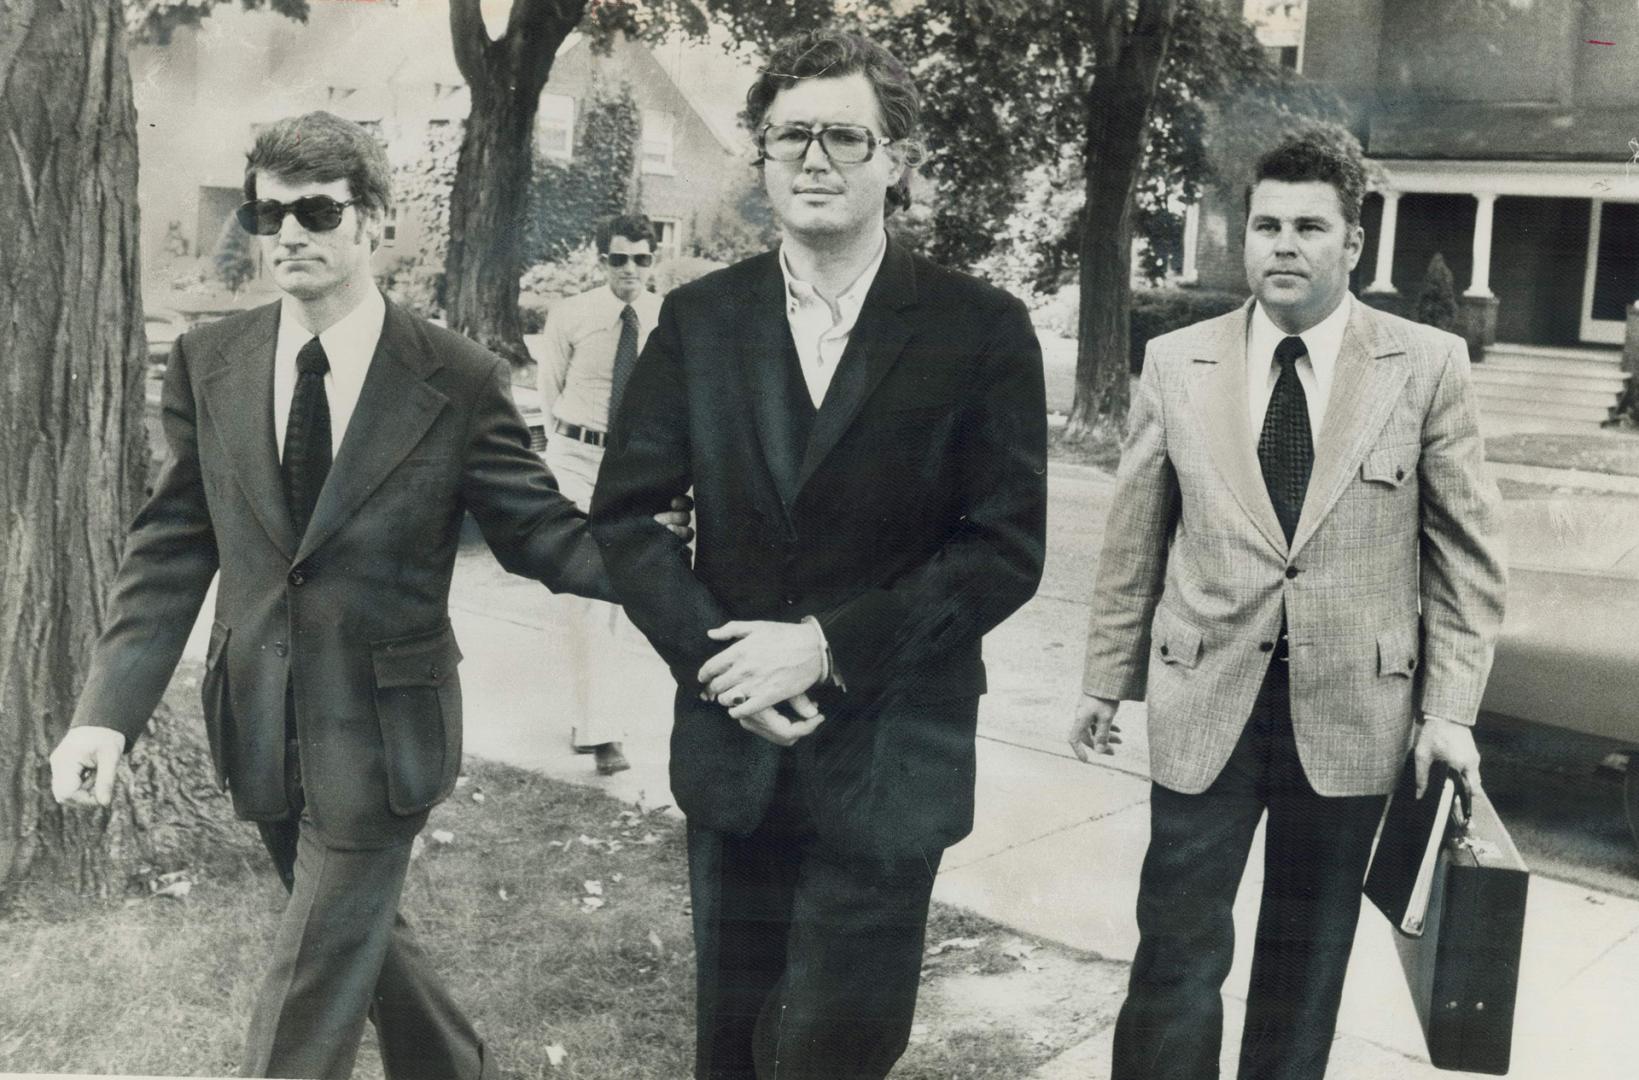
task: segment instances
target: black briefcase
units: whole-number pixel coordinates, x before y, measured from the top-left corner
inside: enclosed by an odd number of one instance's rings
[[[1421,935],[1412,936],[1396,928],[1396,945],[1433,1064],[1438,1068],[1501,1075],[1508,1072],[1529,874],[1503,824],[1483,792],[1473,798],[1471,818],[1465,831],[1453,825],[1438,856]]]

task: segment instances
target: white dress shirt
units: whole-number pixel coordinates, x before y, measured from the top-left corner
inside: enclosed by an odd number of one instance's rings
[[[621,330],[621,313],[626,305],[607,285],[555,302],[550,309],[544,329],[543,353],[539,361],[538,380],[542,409],[557,420],[599,432],[607,430],[613,371]],[[645,289],[630,302],[638,321],[637,349],[640,353],[658,320],[661,299]]]
[[[783,246],[780,251],[780,264],[786,287],[788,321],[810,397],[816,408],[822,403],[886,251],[885,232],[874,257],[859,277],[832,302],[828,302],[813,286],[795,277]]]
[[[318,336],[331,367],[323,379],[329,406],[333,457],[339,450],[347,426],[354,411],[381,334],[385,316],[385,301],[373,285],[358,306]],[[298,374],[296,366],[297,353],[315,335],[301,323],[296,302],[287,297],[281,305],[275,354],[273,403],[276,444],[281,461],[290,407]]]
[[[1351,302],[1347,292],[1336,308],[1318,323],[1298,335],[1289,335],[1273,323],[1260,303],[1255,303],[1249,323],[1247,345],[1248,409],[1254,441],[1262,431],[1265,415],[1280,369],[1274,357],[1277,345],[1288,336],[1300,336],[1307,350],[1307,356],[1296,361],[1295,370],[1304,390],[1310,421],[1312,438],[1318,442],[1324,423],[1335,367],[1351,309]]]

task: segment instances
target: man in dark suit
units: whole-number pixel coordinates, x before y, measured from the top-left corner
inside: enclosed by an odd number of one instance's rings
[[[1034,593],[1045,552],[1045,411],[1040,350],[1023,304],[1000,291],[917,256],[884,234],[886,209],[904,205],[920,103],[907,71],[881,47],[855,35],[821,30],[778,47],[746,99],[782,246],[672,292],[627,388],[593,500],[593,529],[630,616],[668,662],[679,684],[671,760],[673,793],[687,815],[699,985],[698,1077],[883,1077],[905,1049],[914,1010],[929,894],[943,850],[971,829],[981,637]],[[649,519],[692,484],[699,502],[697,558]]]
[[[503,566],[565,592],[614,599],[586,523],[536,456],[510,398],[508,365],[470,341],[384,302],[369,270],[391,194],[386,157],[369,132],[324,112],[280,121],[259,134],[248,156],[240,224],[257,235],[284,300],[192,331],[175,342],[161,402],[169,459],[129,535],[109,614],[69,731],[52,756],[53,788],[59,801],[109,804],[120,754],[139,736],[168,682],[213,576],[221,574],[201,693],[218,782],[230,787],[238,815],[256,822],[290,896],[270,967],[253,1011],[244,1062],[245,1076],[348,1077],[367,1014],[375,1023],[387,1077],[437,1080],[495,1075],[480,1039],[438,981],[397,909],[414,837],[455,782],[461,763],[461,700],[447,599],[464,514],[470,511]]]

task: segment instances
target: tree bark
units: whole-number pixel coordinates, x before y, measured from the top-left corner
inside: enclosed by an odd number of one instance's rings
[[[533,160],[533,132],[541,94],[557,50],[585,13],[586,0],[514,0],[505,35],[492,42],[484,25],[477,0],[451,0],[451,27],[455,58],[471,93],[471,108],[459,153],[450,202],[450,239],[446,264],[446,297],[450,326],[517,364],[528,363],[518,309],[526,212]]]
[[[62,814],[50,797],[46,757],[66,728],[96,634],[104,623],[104,599],[117,565],[122,534],[143,487],[147,443],[141,415],[145,331],[138,303],[137,141],[121,6],[118,0],[0,0],[0,228],[0,308],[7,359],[0,377],[0,484],[5,522],[0,541],[0,762],[0,890],[17,881],[43,851],[56,849],[81,863],[90,880],[105,879],[104,823]]]
[[[1075,395],[1065,437],[1072,441],[1121,428],[1129,401],[1130,305],[1134,201],[1160,76],[1177,15],[1178,0],[1140,0],[1129,26],[1127,0],[1099,0],[1086,15],[1095,27],[1096,72],[1088,92],[1085,152],[1085,206],[1080,243],[1080,305]]]
[[[192,859],[200,831],[220,832],[227,817],[197,724],[175,722],[163,708],[142,742],[123,764],[113,807],[94,813],[61,810],[50,796],[47,756],[67,727],[95,640],[106,620],[105,600],[118,564],[125,529],[142,494],[148,460],[144,410],[145,344],[139,282],[136,124],[119,0],[0,0],[0,237],[0,321],[6,362],[0,375],[0,508],[0,727],[0,898],[26,881],[58,876],[80,890],[107,895],[136,877]]]

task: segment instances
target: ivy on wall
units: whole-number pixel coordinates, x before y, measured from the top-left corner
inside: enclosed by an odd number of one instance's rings
[[[572,160],[564,161],[537,154],[531,187],[525,249],[527,264],[558,261],[592,237],[599,219],[623,212],[638,212],[641,199],[635,176],[640,136],[640,115],[628,86],[623,84],[612,90],[596,85],[578,110]]]

